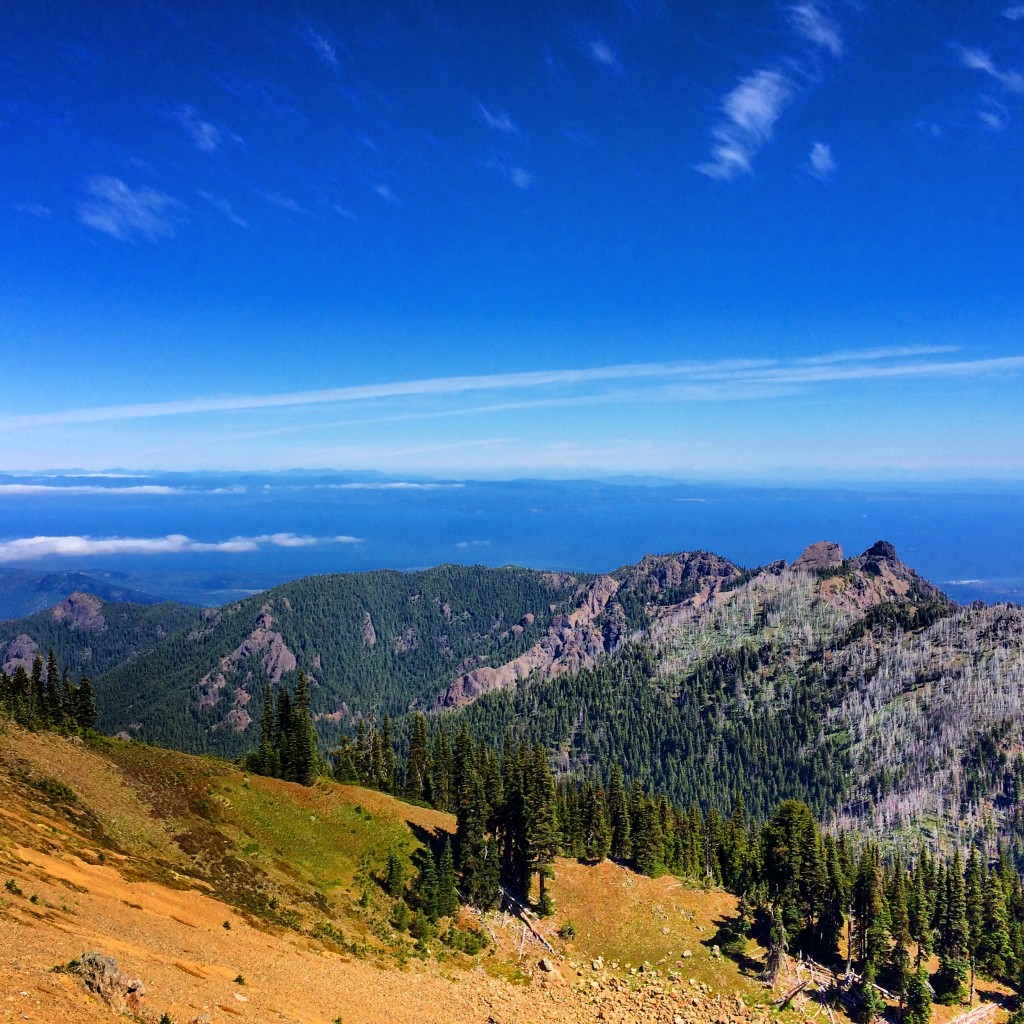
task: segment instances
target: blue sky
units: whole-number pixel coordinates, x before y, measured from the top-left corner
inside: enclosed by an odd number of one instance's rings
[[[720,5],[624,0],[585,3],[73,4],[12,0],[0,11],[0,353],[7,371],[0,420],[0,468],[282,469],[322,467],[491,477],[629,472],[774,479],[1024,477],[1023,209],[1024,5],[806,2]]]

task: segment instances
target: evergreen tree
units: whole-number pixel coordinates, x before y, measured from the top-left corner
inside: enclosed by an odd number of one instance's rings
[[[383,885],[386,892],[393,897],[398,897],[404,893],[406,880],[405,866],[401,858],[394,850],[390,848],[389,852]]]
[[[897,856],[889,889],[888,900],[890,927],[893,943],[889,956],[889,972],[891,979],[890,987],[898,997],[901,1013],[905,1002],[912,972],[910,955],[908,947],[911,941],[906,889],[906,875],[901,857]]]
[[[405,795],[412,800],[422,800],[427,796],[429,751],[428,747],[426,718],[420,711],[413,714],[405,777]]]
[[[454,861],[450,839],[446,838],[438,866],[437,891],[437,910],[439,917],[451,917],[455,915],[459,907]]]
[[[288,734],[288,746],[290,754],[290,779],[308,787],[312,784],[316,766],[317,750],[317,738],[312,719],[308,682],[305,672],[300,670],[296,687],[295,700],[290,719]]]
[[[439,916],[438,897],[438,877],[436,865],[430,849],[425,849],[421,852],[419,873],[415,885],[415,896],[417,906],[426,916],[429,921],[436,922]]]
[[[530,762],[526,803],[526,838],[527,858],[531,872],[537,873],[539,885],[538,908],[542,914],[550,913],[551,907],[545,884],[558,851],[558,825],[555,808],[555,787],[546,752],[539,743],[533,749]]]
[[[929,988],[928,972],[923,965],[919,965],[909,978],[907,989],[906,1011],[903,1020],[905,1024],[930,1024],[932,1016],[931,998]]]
[[[868,961],[859,985],[860,1007],[859,1019],[865,1024],[871,1024],[885,1013],[885,1002],[877,986],[876,969],[873,961]]]
[[[611,829],[608,822],[608,815],[604,792],[599,786],[591,788],[587,796],[582,851],[584,858],[591,861],[600,862],[608,855],[611,842]]]
[[[627,860],[631,855],[630,812],[624,782],[622,768],[616,762],[612,767],[609,780],[607,801],[609,821],[611,831],[609,853],[614,860]]]
[[[977,960],[980,967],[988,976],[995,978],[1008,976],[1014,958],[1011,946],[1005,897],[1001,880],[996,872],[990,872],[984,884],[982,922],[977,949]]]
[[[940,965],[935,978],[935,987],[938,1001],[950,1004],[962,1002],[967,998],[969,969],[968,959],[969,929],[967,918],[963,868],[960,854],[958,849],[946,871],[945,900],[942,918],[940,922],[937,949]]]
[[[78,726],[82,731],[87,732],[95,728],[99,718],[95,697],[91,681],[87,676],[82,676],[79,686],[74,690],[74,717]]]

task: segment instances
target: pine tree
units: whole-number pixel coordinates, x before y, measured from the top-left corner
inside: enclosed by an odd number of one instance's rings
[[[539,884],[538,910],[543,914],[551,913],[550,899],[545,884],[558,851],[558,826],[555,807],[555,787],[545,749],[538,743],[533,749],[529,766],[528,783],[525,806],[527,855],[530,871],[537,873]]]
[[[903,1020],[903,1024],[930,1024],[932,1016],[932,1010],[928,976],[928,972],[923,965],[919,965],[916,970],[912,973],[908,982],[907,991],[906,1011]]]
[[[79,728],[86,733],[95,728],[99,718],[95,697],[91,681],[87,676],[83,676],[79,685],[76,689],[74,695],[74,716]]]
[[[424,849],[421,854],[419,874],[415,886],[416,904],[431,922],[436,922],[439,916],[438,895],[438,877],[436,865],[430,849]]]
[[[889,972],[892,980],[890,986],[898,997],[901,1013],[903,1008],[911,975],[911,960],[908,947],[911,940],[906,892],[906,877],[901,856],[897,856],[889,889],[888,899],[890,926],[893,944],[889,954]]]
[[[317,750],[317,738],[313,723],[310,707],[310,697],[307,677],[304,671],[300,670],[296,689],[294,706],[292,710],[288,733],[288,745],[290,753],[290,778],[306,787],[312,784],[316,766]]]
[[[977,950],[977,961],[982,970],[992,978],[1006,977],[1014,959],[1010,941],[1005,895],[1001,881],[996,872],[990,872],[984,884],[982,922]]]
[[[607,803],[611,832],[609,853],[614,860],[627,860],[631,854],[630,813],[622,770],[616,762],[612,767],[609,781]]]
[[[407,760],[405,787],[405,795],[411,800],[422,800],[426,797],[429,753],[428,747],[426,718],[420,711],[413,715]]]
[[[437,889],[437,910],[439,917],[453,917],[458,910],[459,906],[453,855],[450,839],[446,838],[438,866]]]
[[[859,986],[859,993],[861,1001],[859,1019],[865,1024],[870,1024],[883,1015],[885,1010],[885,1002],[877,986],[875,962],[869,961],[866,966]]]
[[[406,880],[405,866],[401,858],[394,849],[389,850],[383,886],[389,896],[398,897],[404,893]]]
[[[945,901],[943,917],[940,922],[937,949],[939,956],[940,966],[935,978],[937,1001],[951,1005],[965,1000],[968,994],[967,987],[969,972],[968,958],[969,930],[966,912],[966,904],[962,861],[958,849],[946,871]]]
[[[587,803],[585,809],[585,818],[582,848],[583,855],[588,861],[601,862],[608,854],[611,841],[611,831],[608,821],[608,815],[604,791],[598,786],[592,788],[587,795]]]

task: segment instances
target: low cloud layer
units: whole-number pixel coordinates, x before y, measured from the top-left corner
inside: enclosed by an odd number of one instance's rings
[[[324,543],[359,543],[361,539],[350,536],[336,536],[332,538],[319,538],[286,532],[247,537],[241,536],[217,542],[199,541],[182,534],[173,534],[156,538],[122,537],[97,538],[88,536],[37,536],[0,541],[0,563],[25,561],[48,557],[84,557],[114,555],[161,555],[198,552],[237,553],[255,552],[266,545],[288,548],[309,547]]]

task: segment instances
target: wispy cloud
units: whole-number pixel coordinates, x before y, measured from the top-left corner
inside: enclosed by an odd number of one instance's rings
[[[267,545],[288,548],[315,546],[321,543],[360,543],[360,538],[343,536],[319,538],[288,533],[276,533],[256,536],[241,536],[222,541],[209,542],[196,540],[180,533],[151,538],[129,537],[110,537],[98,538],[85,535],[55,536],[38,536],[0,541],[0,562],[26,561],[47,557],[85,557],[127,554],[142,555],[160,555],[199,552],[239,553],[254,552]]]
[[[1003,16],[1013,21],[1024,19],[1024,5],[1014,5],[1007,8],[1003,11]]]
[[[838,166],[832,153],[830,145],[822,142],[815,142],[812,146],[808,159],[808,170],[811,175],[822,181],[828,180],[836,171]]]
[[[287,212],[297,214],[304,214],[306,211],[293,197],[275,192],[264,192],[263,198],[272,205]]]
[[[175,234],[171,216],[183,206],[179,201],[168,195],[148,187],[133,189],[119,178],[107,176],[92,176],[85,183],[86,200],[78,204],[78,216],[82,223],[122,241],[132,241],[139,238],[152,242]]]
[[[696,170],[715,180],[731,181],[743,174],[752,174],[752,160],[771,137],[775,123],[794,96],[794,85],[786,76],[775,70],[761,69],[744,78],[726,95],[721,106],[723,119],[712,128],[712,143],[710,159],[696,166]]]
[[[29,427],[134,420],[166,416],[211,414],[251,410],[490,392],[536,391],[545,388],[561,388],[558,401],[608,401],[608,396],[587,391],[597,385],[621,384],[616,400],[636,401],[640,387],[663,386],[675,379],[691,389],[686,396],[698,401],[752,394],[759,388],[792,388],[819,383],[894,378],[955,378],[999,374],[1016,374],[1024,371],[1024,354],[982,359],[956,359],[945,346],[923,346],[824,354],[820,357],[795,360],[751,359],[694,362],[625,364],[595,367],[425,379],[286,393],[191,398],[168,402],[144,403],[0,416],[0,429],[15,430]],[[576,397],[567,395],[575,388]]]
[[[843,39],[838,24],[827,16],[815,3],[802,3],[789,8],[790,24],[799,36],[811,43],[826,50],[834,57],[841,57],[843,50]]]
[[[465,485],[461,483],[419,482],[395,481],[393,482],[351,482],[339,484],[315,485],[315,486],[333,490],[402,490],[423,491],[453,489],[462,489]]]
[[[511,164],[496,156],[492,156],[487,163],[488,168],[501,176],[519,190],[526,191],[532,189],[535,183],[535,176],[527,169],[519,165]]]
[[[695,170],[715,180],[728,182],[753,173],[753,160],[772,137],[776,122],[798,93],[797,80],[817,78],[816,61],[810,62],[805,55],[803,59],[781,58],[742,77],[721,102],[721,118],[711,129],[712,143],[709,159],[694,166]],[[787,8],[789,24],[797,37],[834,58],[839,58],[843,51],[843,38],[838,24],[822,11],[822,5],[806,1]],[[783,73],[782,68],[795,69],[790,73]]]
[[[622,71],[618,56],[609,44],[604,39],[593,39],[587,45],[587,52],[592,59],[599,64],[611,70],[618,72]]]
[[[340,46],[336,41],[328,35],[307,26],[302,36],[306,44],[312,51],[318,60],[327,67],[336,71],[340,66],[339,50]]]
[[[492,111],[479,102],[477,108],[483,123],[492,130],[509,135],[520,135],[520,129],[505,110]]]
[[[476,548],[488,547],[492,544],[490,540],[465,540],[456,543],[455,547],[461,550]]]
[[[179,108],[176,112],[176,117],[190,136],[195,147],[203,152],[211,153],[217,150],[223,140],[223,133],[216,125],[202,118],[194,107],[190,105],[186,105]]]
[[[978,119],[989,129],[995,132],[1003,131],[1009,125],[1009,119],[1004,109],[980,109],[976,111]]]
[[[200,189],[197,194],[212,206],[230,221],[239,227],[246,228],[249,226],[247,221],[236,212],[230,202],[225,198]]]
[[[13,211],[26,214],[40,219],[50,217],[53,211],[46,205],[39,203],[17,203],[10,207]]]
[[[386,183],[378,183],[372,186],[372,189],[387,205],[398,206],[402,204],[396,193]]]
[[[1017,71],[1003,69],[997,66],[994,60],[988,52],[979,48],[961,48],[960,54],[963,65],[968,69],[980,71],[988,75],[1009,92],[1016,94],[1024,94],[1024,74]]]
[[[68,495],[139,496],[160,496],[210,494],[236,494],[245,493],[245,486],[226,487],[203,490],[192,487],[180,487],[161,485],[104,486],[79,484],[65,485],[7,483],[0,485],[0,496],[39,495],[64,496]]]

